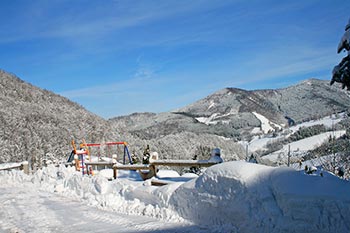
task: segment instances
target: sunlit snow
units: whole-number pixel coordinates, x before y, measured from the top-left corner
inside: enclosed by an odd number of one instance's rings
[[[52,165],[28,176],[19,171],[0,171],[1,192],[0,199],[2,206],[0,213],[0,230],[7,232],[70,232],[73,228],[75,232],[179,232],[317,232],[348,232],[350,228],[350,183],[326,172],[323,177],[316,175],[307,175],[289,168],[277,168],[237,161],[224,163],[210,167],[200,176],[186,176],[181,180],[178,174],[173,172],[161,172],[161,176],[175,176],[172,183],[162,187],[152,186],[150,181],[138,181],[129,178],[134,172],[126,172],[122,178],[109,181],[103,176],[83,176],[73,168],[64,166],[56,167]]]

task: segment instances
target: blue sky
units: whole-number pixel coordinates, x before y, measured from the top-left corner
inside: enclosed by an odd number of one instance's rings
[[[173,110],[194,102],[225,87],[235,87],[248,89],[281,88],[308,78],[330,79],[331,70],[345,54],[336,55],[336,49],[350,16],[350,1],[346,0],[299,1],[191,0],[69,0],[1,0],[0,5],[0,69],[13,73],[22,79],[35,85],[55,92],[81,104],[89,110],[105,118],[129,114],[135,112],[160,112]]]

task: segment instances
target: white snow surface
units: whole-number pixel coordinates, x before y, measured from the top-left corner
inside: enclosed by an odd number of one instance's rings
[[[340,131],[328,132],[322,133],[318,135],[313,136],[300,140],[293,142],[284,146],[282,150],[287,150],[288,148],[289,145],[291,149],[292,150],[302,150],[306,151],[307,150],[311,150],[318,146],[319,146],[331,137],[339,138],[340,137],[346,133],[346,130],[338,130]]]
[[[338,45],[338,50],[340,50],[340,49],[344,43],[350,44],[350,29],[346,30],[340,41]],[[348,53],[349,55],[349,50]]]
[[[274,128],[279,128],[279,129],[283,127],[270,121],[264,116],[256,112],[251,112],[260,120],[261,124],[261,128],[262,130],[265,134],[269,132],[270,131],[274,131]]]
[[[219,114],[220,113],[215,113],[213,114],[209,117],[200,117],[194,118],[197,120],[202,123],[203,123],[207,125],[213,124],[217,124],[217,121],[212,121],[215,119],[216,119]]]
[[[282,159],[286,160],[287,158],[289,147],[290,145],[290,151],[293,152],[305,152],[309,150],[311,150],[319,146],[327,140],[328,140],[330,136],[337,138],[338,138],[345,134],[347,132],[344,130],[340,130],[338,131],[321,133],[321,134],[310,137],[300,140],[284,145],[282,149],[279,150],[267,155],[262,157],[263,160],[276,161],[278,161]]]
[[[346,115],[345,113],[340,113],[336,116],[333,114],[332,116],[328,116],[318,120],[314,120],[306,122],[293,126],[289,128],[293,133],[300,129],[302,127],[310,127],[316,125],[320,125],[320,124],[330,128],[334,125],[338,123],[342,120],[343,120]]]
[[[213,107],[215,106],[215,102],[212,100],[211,100],[209,105],[207,109],[208,110],[209,110]]]
[[[284,136],[279,136],[275,137],[269,136],[260,137],[258,136],[254,136],[252,140],[250,142],[242,141],[241,144],[245,147],[248,143],[249,153],[254,152],[258,150],[264,149],[268,143],[272,143],[272,142],[286,137],[299,130],[300,128],[305,127],[310,127],[316,125],[323,125],[329,128],[343,120],[345,116],[345,113],[341,113],[336,116],[334,115],[322,118],[323,119],[308,121],[310,122],[306,122],[287,128],[290,132],[288,135]],[[256,133],[260,131],[260,129],[254,128],[252,132]],[[320,138],[318,141],[324,140]]]
[[[227,113],[226,114],[214,113],[209,117],[200,117],[194,118],[201,123],[208,125],[214,125],[219,123],[220,122],[224,124],[227,124],[231,121],[227,120],[222,120],[222,117],[223,118],[227,117],[231,115],[234,115],[238,113],[238,110],[236,109],[231,108],[231,110]],[[208,110],[216,104],[214,103],[212,103],[208,108]],[[221,118],[221,120],[219,120],[220,118]]]
[[[179,207],[178,212],[184,217],[200,225],[216,225],[225,226],[229,229],[234,229],[238,232],[349,232],[350,226],[350,189],[349,182],[328,174],[324,177],[307,175],[289,168],[275,168],[243,162],[227,162],[207,169],[205,174],[180,186],[171,197],[170,203]]]
[[[123,173],[118,179],[110,181],[102,176],[83,176],[72,168],[50,166],[28,176],[19,171],[0,171],[0,201],[2,205],[0,209],[0,232],[152,232],[288,232],[350,232],[350,183],[327,173],[323,176],[310,175],[288,168],[276,168],[239,161],[235,162],[227,162],[210,167],[200,177],[194,176],[174,177],[171,184],[159,187],[149,185],[151,181],[137,181],[135,172]],[[173,172],[161,172],[162,177],[179,175]]]

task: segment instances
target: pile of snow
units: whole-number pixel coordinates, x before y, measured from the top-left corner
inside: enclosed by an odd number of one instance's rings
[[[238,232],[350,232],[350,187],[349,182],[328,174],[322,177],[318,176],[307,175],[289,168],[275,168],[243,162],[227,162],[207,169],[205,174],[180,186],[171,197],[170,203],[176,207],[181,216],[201,225],[224,226],[228,229],[234,229]]]
[[[192,175],[180,176],[174,172],[161,171],[159,175],[163,178],[172,179],[172,183],[162,187],[151,186],[151,181],[141,181],[137,178],[137,173],[133,171],[128,172],[118,171],[118,179],[110,181],[102,175],[104,171],[93,177],[76,172],[72,167],[58,167],[50,166],[37,171],[34,175],[26,175],[19,171],[0,171],[0,181],[3,190],[7,187],[26,187],[33,190],[61,195],[95,208],[133,215],[142,215],[176,223],[197,225],[211,232],[325,232],[350,232],[350,185],[348,181],[342,180],[326,172],[323,177],[314,175],[307,175],[302,172],[287,168],[277,168],[237,161],[224,163],[210,167],[199,177]]]

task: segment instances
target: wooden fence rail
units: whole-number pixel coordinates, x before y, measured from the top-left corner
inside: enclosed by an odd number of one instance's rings
[[[144,180],[148,179],[156,175],[156,166],[167,166],[190,167],[208,167],[217,164],[216,162],[210,162],[207,160],[154,160],[147,164],[140,164],[130,165],[132,164],[124,165],[115,163],[107,162],[85,162],[86,167],[87,166],[95,166],[97,167],[102,166],[113,169],[113,178],[116,179],[117,177],[117,170],[138,170],[141,176]],[[89,169],[86,170],[89,172]]]
[[[25,162],[20,162],[22,163],[14,165],[10,166],[7,166],[3,168],[0,168],[0,172],[2,170],[8,170],[19,169],[23,171],[24,173],[28,175],[29,173],[29,163],[27,161],[23,161]]]

